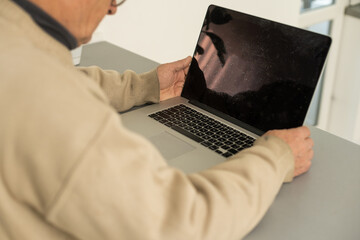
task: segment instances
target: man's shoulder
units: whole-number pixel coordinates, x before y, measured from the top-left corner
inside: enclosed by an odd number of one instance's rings
[[[29,191],[40,192],[43,199],[35,201],[49,203],[63,184],[62,180],[66,179],[81,154],[103,126],[107,117],[113,113],[105,100],[101,100],[96,94],[101,94],[101,90],[96,88],[95,84],[84,74],[74,68],[71,64],[65,63],[54,54],[46,51],[29,42],[14,39],[14,42],[0,43],[0,111],[2,115],[0,122],[0,143],[6,143],[1,152],[5,171],[14,174],[6,176],[9,189],[17,189],[16,185],[19,181],[33,183],[37,178],[41,185],[32,185]],[[21,179],[16,179],[16,175],[22,175]],[[20,192],[13,193],[18,196],[22,196]],[[6,155],[10,152],[14,155]]]

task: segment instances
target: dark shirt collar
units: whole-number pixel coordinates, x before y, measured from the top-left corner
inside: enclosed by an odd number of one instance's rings
[[[17,4],[24,9],[41,28],[51,36],[58,41],[64,45],[70,50],[76,48],[78,44],[74,36],[64,27],[57,21],[49,15],[44,11],[32,3],[26,0],[12,0]]]

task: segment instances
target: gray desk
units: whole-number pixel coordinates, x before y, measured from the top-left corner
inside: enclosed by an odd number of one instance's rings
[[[319,240],[356,240],[360,239],[360,146],[347,141],[311,126],[312,136],[315,143],[313,165],[310,171],[304,175],[297,178],[290,184],[284,184],[273,204],[259,225],[247,236],[244,240],[310,240],[314,239]],[[147,71],[155,67],[157,63],[105,42],[84,46],[81,65],[85,66],[96,64],[104,68],[109,68],[121,71],[130,68],[138,72]]]
[[[130,69],[138,73],[146,72],[153,69],[159,65],[158,63],[151,60],[138,55],[125,49],[116,46],[107,42],[98,42],[88,45],[84,45],[83,48],[80,62],[80,66],[86,66],[95,65],[100,67],[104,69],[111,69],[116,70],[120,72]]]

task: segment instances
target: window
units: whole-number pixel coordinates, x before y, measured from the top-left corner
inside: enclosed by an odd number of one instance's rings
[[[329,6],[334,4],[335,2],[335,0],[302,0],[301,8],[301,12],[306,12],[304,11],[312,10],[318,8]]]

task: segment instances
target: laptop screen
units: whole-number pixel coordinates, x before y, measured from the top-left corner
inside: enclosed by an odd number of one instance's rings
[[[281,129],[301,126],[304,120],[324,64],[331,42],[329,37],[304,30],[212,5],[208,9],[197,44],[193,59],[185,83],[182,96],[190,100],[198,102],[225,115],[238,120],[263,132],[272,129]]]

